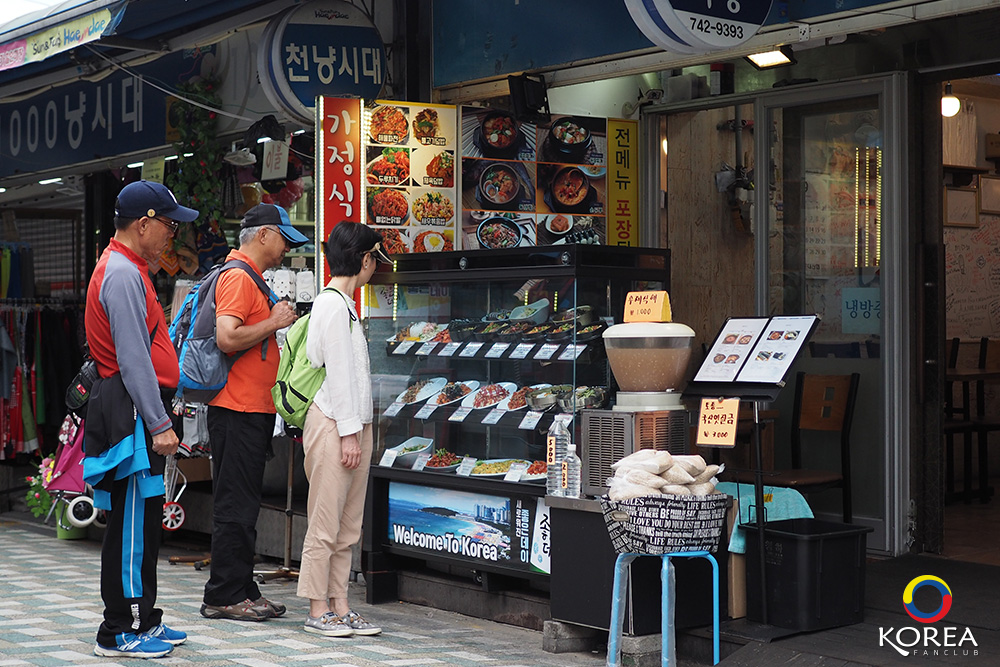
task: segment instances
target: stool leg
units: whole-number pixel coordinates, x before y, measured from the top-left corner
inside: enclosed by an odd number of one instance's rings
[[[719,664],[720,660],[720,618],[719,579],[719,568],[716,559],[708,552],[704,557],[710,561],[713,569],[713,650],[714,660],[713,665]]]
[[[628,567],[635,558],[635,554],[622,553],[616,558],[612,592],[612,603],[608,642],[607,667],[618,667],[620,655],[620,641],[622,634],[624,620],[625,604],[623,599],[625,595],[624,587],[628,580]]]
[[[663,554],[661,568],[661,667],[672,667],[673,661],[670,660],[673,638],[672,616],[671,612],[673,608],[671,604],[674,591],[670,585],[670,554]]]

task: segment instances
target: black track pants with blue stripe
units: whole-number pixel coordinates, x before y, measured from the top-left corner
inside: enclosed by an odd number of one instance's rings
[[[117,635],[124,633],[140,634],[161,623],[162,611],[155,607],[157,586],[156,573],[158,554],[162,536],[162,518],[164,499],[163,495],[144,499],[139,493],[137,475],[114,481],[111,497],[112,508],[108,515],[102,551],[101,592],[105,607],[104,620],[98,631],[97,642],[105,646],[115,646]]]

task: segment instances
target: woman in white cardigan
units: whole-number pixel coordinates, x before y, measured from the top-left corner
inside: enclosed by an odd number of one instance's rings
[[[335,226],[324,246],[332,278],[313,303],[306,343],[306,354],[313,367],[326,366],[326,377],[307,413],[303,431],[306,476],[309,482],[308,527],[303,545],[297,595],[311,600],[304,631],[333,637],[380,634],[381,629],[350,609],[347,594],[351,562],[351,548],[360,538],[368,473],[372,454],[372,431],[373,409],[368,348],[353,301],[354,292],[369,281],[379,261],[390,261],[381,248],[381,236],[368,226],[344,221]]]

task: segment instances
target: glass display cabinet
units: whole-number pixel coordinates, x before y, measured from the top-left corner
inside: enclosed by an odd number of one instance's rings
[[[487,583],[507,575],[548,584],[548,509],[545,503],[545,436],[556,414],[573,415],[581,408],[605,404],[615,393],[601,335],[606,326],[621,321],[626,294],[637,289],[669,289],[669,250],[583,245],[555,246],[400,255],[392,268],[375,274],[365,295],[363,314],[369,342],[375,410],[374,424],[375,454],[371,468],[361,558],[370,603],[396,599],[395,572],[408,562],[435,561]],[[562,400],[529,390],[563,386],[572,392]],[[579,443],[578,419],[569,426]]]

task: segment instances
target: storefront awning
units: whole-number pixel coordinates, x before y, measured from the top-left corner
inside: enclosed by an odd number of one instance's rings
[[[0,71],[9,70],[46,59],[84,44],[96,41],[115,31],[125,11],[127,0],[68,0],[63,3],[22,16],[0,26]]]

